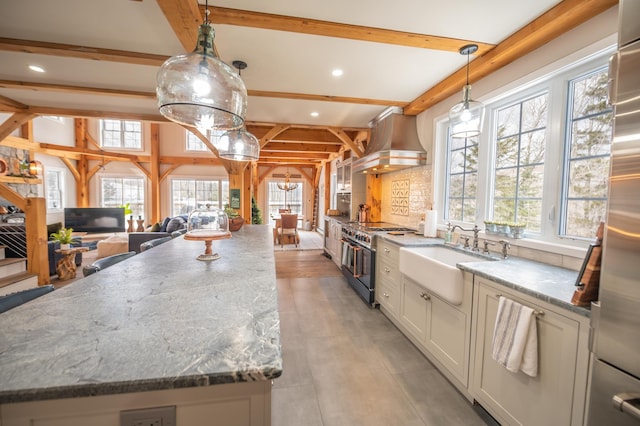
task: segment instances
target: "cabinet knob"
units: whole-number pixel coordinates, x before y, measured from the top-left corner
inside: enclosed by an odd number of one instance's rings
[[[392,271],[387,267],[385,267],[384,270],[385,272],[389,273]]]
[[[388,248],[384,248],[384,252],[386,253],[390,253],[390,250]]]
[[[429,301],[431,298],[429,294],[425,292],[421,292],[420,295],[420,297],[427,301]]]
[[[389,294],[387,292],[383,292],[383,296],[387,298],[389,298]]]

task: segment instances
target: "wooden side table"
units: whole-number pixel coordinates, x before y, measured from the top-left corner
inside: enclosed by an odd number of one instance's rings
[[[56,249],[55,252],[61,254],[62,258],[57,262],[56,267],[56,272],[60,280],[66,280],[71,279],[76,277],[76,273],[75,256],[78,252],[84,252],[89,251],[89,247],[75,247],[68,249]]]

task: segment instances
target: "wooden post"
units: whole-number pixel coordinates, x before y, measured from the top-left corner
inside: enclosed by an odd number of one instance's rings
[[[324,200],[324,204],[325,212],[322,212],[323,216],[325,214],[327,209],[331,208],[331,162],[327,161],[325,164],[324,185],[324,195],[323,193]]]
[[[381,210],[382,188],[382,178],[378,175],[366,174],[366,202],[370,207],[370,212],[369,221],[375,222],[377,221],[381,221]]]
[[[46,202],[44,198],[27,198],[25,208],[26,247],[27,249],[27,268],[29,272],[38,275],[38,285],[50,284],[48,250],[48,239],[46,223]]]
[[[251,176],[252,172],[252,167],[247,167],[245,166],[243,174],[243,180],[241,208],[241,216],[246,219],[246,223],[251,223],[252,221],[251,196],[252,194],[252,180]]]
[[[240,200],[240,205],[236,208],[232,205],[229,205],[241,215],[243,215],[244,209],[246,202],[246,195],[243,195],[243,191],[247,191],[244,182],[244,178],[245,176],[244,171],[249,162],[243,162],[224,159],[220,159],[229,175],[229,196],[230,204],[232,203],[232,194],[236,195],[234,190],[240,190],[239,198]],[[250,210],[250,202],[249,204],[249,212]],[[249,218],[244,216],[246,220]]]
[[[89,207],[89,193],[88,170],[88,159],[83,155],[77,162],[77,166],[78,178],[76,182],[77,187],[76,190],[76,203],[77,207]],[[87,119],[76,118],[74,121],[75,127],[75,146],[82,149],[87,149],[87,139],[86,135],[87,131]]]
[[[160,219],[160,212],[161,208],[160,203],[160,163],[159,159],[160,155],[160,148],[159,123],[150,123],[151,133],[151,144],[150,179],[151,194],[150,195],[151,206],[150,213],[150,223],[157,223]]]

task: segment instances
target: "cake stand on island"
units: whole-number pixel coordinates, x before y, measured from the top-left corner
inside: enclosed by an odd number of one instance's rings
[[[205,252],[201,254],[197,257],[198,260],[207,261],[219,260],[220,256],[218,253],[213,253],[212,248],[212,241],[231,238],[231,232],[229,231],[202,229],[197,229],[186,232],[184,236],[184,240],[205,241]]]

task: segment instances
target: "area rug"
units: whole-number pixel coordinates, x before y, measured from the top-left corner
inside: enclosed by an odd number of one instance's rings
[[[285,244],[282,246],[279,244],[274,244],[274,251],[298,251],[315,250],[319,250],[323,249],[323,237],[320,233],[313,231],[303,231],[299,230],[298,233],[300,237],[300,242],[296,248],[296,244]]]

